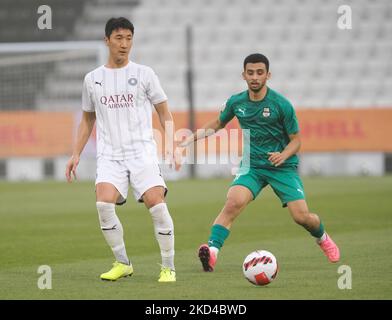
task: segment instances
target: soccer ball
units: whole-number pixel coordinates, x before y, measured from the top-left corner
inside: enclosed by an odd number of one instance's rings
[[[253,284],[263,286],[268,284],[276,278],[278,271],[278,265],[277,261],[275,257],[271,252],[264,250],[258,250],[249,254],[245,259],[243,263],[243,271],[245,278]]]

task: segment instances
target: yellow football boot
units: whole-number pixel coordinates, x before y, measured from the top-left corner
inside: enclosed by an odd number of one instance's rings
[[[175,282],[176,280],[176,272],[168,267],[161,267],[161,270],[160,275],[158,281],[159,282]]]
[[[111,270],[107,272],[100,275],[101,280],[115,281],[120,278],[123,277],[131,276],[133,273],[133,267],[129,265],[123,264],[117,261],[113,263],[113,266]]]

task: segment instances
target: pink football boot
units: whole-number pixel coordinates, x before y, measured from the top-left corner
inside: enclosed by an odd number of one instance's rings
[[[214,269],[217,259],[216,255],[212,252],[207,244],[204,244],[199,247],[198,255],[200,260],[202,264],[203,270],[206,272],[212,272]]]
[[[327,257],[330,262],[335,263],[339,261],[340,257],[340,253],[339,249],[335,243],[329,236],[330,235],[326,234],[326,238],[324,241],[318,242],[319,245],[322,250]]]

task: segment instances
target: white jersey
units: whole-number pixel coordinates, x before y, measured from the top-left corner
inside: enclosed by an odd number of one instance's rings
[[[167,98],[154,71],[149,67],[130,62],[123,68],[109,68],[101,66],[90,72],[85,77],[83,86],[82,103],[82,109],[87,112],[96,112],[97,146],[97,156],[112,160],[138,159],[145,156],[156,156],[157,150],[155,141],[153,137],[152,118],[153,105],[166,101]]]

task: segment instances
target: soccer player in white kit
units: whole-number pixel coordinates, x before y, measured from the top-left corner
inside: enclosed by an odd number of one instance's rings
[[[97,145],[96,204],[100,224],[105,240],[111,248],[116,259],[112,269],[100,275],[101,279],[114,281],[120,278],[132,275],[133,271],[132,263],[128,257],[124,243],[122,225],[115,212],[115,205],[125,203],[130,185],[137,201],[143,202],[149,210],[153,220],[155,236],[160,248],[162,260],[159,282],[171,282],[176,281],[174,261],[174,231],[173,222],[165,201],[167,189],[159,168],[156,144],[153,138],[152,117],[152,106],[156,109],[161,124],[170,143],[174,146],[174,130],[165,130],[167,123],[174,128],[173,119],[168,107],[167,98],[154,71],[149,67],[137,64],[129,60],[129,55],[132,45],[134,30],[133,24],[125,18],[109,18],[105,28],[105,41],[109,51],[108,62],[85,75],[83,87],[82,104],[83,113],[72,155],[66,166],[66,177],[69,183],[75,174],[82,150],[86,144],[96,121]],[[180,168],[180,162],[169,149],[169,155],[173,161],[177,170]]]

